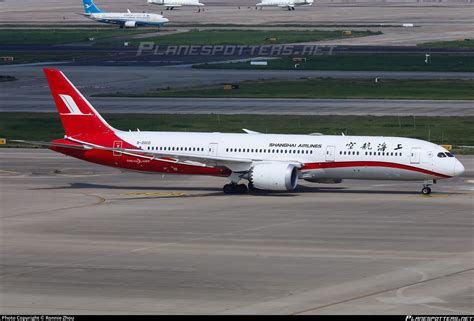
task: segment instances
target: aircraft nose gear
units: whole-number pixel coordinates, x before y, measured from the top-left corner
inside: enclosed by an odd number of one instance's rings
[[[244,184],[225,184],[223,188],[223,192],[226,194],[246,194],[248,191],[248,189],[246,185]]]
[[[430,195],[431,193],[431,188],[427,186],[425,187],[423,187],[422,192],[423,195]]]
[[[423,185],[422,192],[423,195],[430,195],[431,193],[431,189],[432,188],[428,187],[432,185],[437,183],[436,182],[435,180],[431,181],[425,181]]]

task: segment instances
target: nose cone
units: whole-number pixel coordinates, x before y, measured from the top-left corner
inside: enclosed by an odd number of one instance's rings
[[[168,23],[169,21],[170,20],[166,18],[162,18],[163,23]]]
[[[459,176],[463,174],[465,170],[464,166],[463,165],[460,161],[456,159],[455,165],[454,168],[454,176]]]

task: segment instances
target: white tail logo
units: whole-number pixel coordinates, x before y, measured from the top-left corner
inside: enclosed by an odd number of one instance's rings
[[[65,95],[61,94],[58,96],[60,96],[64,103],[67,108],[68,108],[69,112],[70,113],[62,113],[62,115],[92,115],[90,114],[84,114],[82,113],[72,97],[68,95]]]

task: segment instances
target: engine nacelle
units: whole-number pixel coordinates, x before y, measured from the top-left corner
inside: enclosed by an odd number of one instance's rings
[[[124,25],[126,29],[127,28],[135,28],[136,26],[136,21],[126,21]]]
[[[298,182],[298,169],[296,165],[287,163],[273,162],[263,162],[255,165],[249,172],[249,180],[255,188],[264,190],[283,191],[290,191],[296,189]]]
[[[313,183],[330,184],[338,184],[342,183],[342,179],[323,178],[304,178],[305,181]]]

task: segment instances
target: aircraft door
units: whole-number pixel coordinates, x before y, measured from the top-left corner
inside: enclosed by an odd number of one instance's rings
[[[417,147],[415,147],[411,149],[410,159],[410,163],[413,164],[420,164],[421,148]]]
[[[209,144],[208,155],[211,156],[217,156],[218,144],[216,143],[211,143]]]
[[[335,160],[335,146],[327,146],[325,159],[327,163],[328,162],[334,162]]]
[[[122,141],[114,141],[113,145],[113,149],[114,148],[122,149]],[[122,153],[117,151],[114,151],[113,154],[113,156],[122,156]]]

